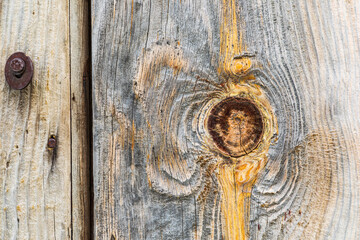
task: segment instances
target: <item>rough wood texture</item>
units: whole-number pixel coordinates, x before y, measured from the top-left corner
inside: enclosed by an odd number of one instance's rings
[[[92,197],[90,188],[92,179],[91,174],[91,98],[91,87],[90,70],[91,66],[90,55],[90,2],[86,0],[70,0],[70,20],[71,64],[71,108],[72,162],[72,211],[73,239],[91,239],[92,212],[91,207]]]
[[[244,216],[248,239],[360,239],[359,166],[360,162],[359,109],[358,95],[360,90],[359,15],[360,4],[355,1],[334,1],[326,2],[300,0],[295,2],[262,0],[258,1],[108,1],[92,0],[92,33],[94,165],[94,227],[95,237],[106,239],[221,239],[226,237],[223,226],[228,224],[221,202],[223,196],[222,177],[226,177],[227,167],[214,171],[218,159],[213,153],[217,151],[207,142],[203,113],[207,111],[207,103],[227,90],[228,84],[224,84],[224,79],[237,69],[236,65],[226,65],[236,53],[247,51],[253,60],[251,86],[257,86],[264,92],[277,119],[278,129],[277,141],[270,146],[266,167],[261,172],[250,194],[244,193],[241,197],[249,208],[240,209]],[[242,42],[228,51],[222,47],[230,42],[220,36],[225,33],[241,36]],[[228,11],[225,4],[232,4],[239,21],[233,22],[233,11]],[[245,60],[240,66],[251,66]]]
[[[0,183],[1,187],[0,194],[0,239],[69,239],[71,235],[71,181],[70,88],[69,21],[69,7],[66,1],[12,1],[1,1],[0,8],[1,54],[0,65],[4,66],[8,56],[15,51],[22,51],[32,58],[34,65],[34,74],[32,83],[24,90],[13,90],[5,83],[3,67],[0,68],[0,100],[1,104],[0,119],[0,159],[1,163]],[[50,135],[55,135],[58,143],[56,149],[48,150],[47,143]]]
[[[74,239],[86,239],[88,235],[89,192],[87,188],[89,179],[88,169],[89,153],[89,133],[86,129],[85,109],[86,80],[83,76],[85,69],[86,51],[88,36],[82,25],[87,19],[88,10],[83,2],[71,1],[71,15],[70,11],[70,1],[31,1],[8,0],[0,2],[1,57],[0,62],[0,165],[0,239],[71,239],[73,230]],[[7,59],[14,51],[24,51],[34,62],[34,75],[32,83],[26,88],[20,91],[10,89],[4,78],[4,67]],[[58,143],[55,149],[47,149],[48,137],[54,134]],[[70,28],[74,36],[70,38]]]

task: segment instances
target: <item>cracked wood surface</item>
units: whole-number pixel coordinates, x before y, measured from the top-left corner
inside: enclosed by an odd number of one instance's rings
[[[226,61],[241,51],[254,56],[253,78],[248,80],[264,92],[277,119],[278,129],[277,140],[269,149],[267,162],[251,190],[251,196],[244,194],[244,201],[250,201],[249,208],[239,210],[248,214],[244,228],[248,230],[247,239],[356,239],[360,238],[359,181],[360,129],[358,96],[360,91],[359,14],[360,4],[355,1],[273,1],[261,0],[256,2],[244,1],[109,1],[92,0],[92,32],[94,167],[94,237],[105,239],[223,239],[226,235],[222,226],[228,224],[221,209],[222,189],[218,180],[227,175],[216,169],[218,154],[207,141],[203,113],[210,101],[229,88],[222,80],[238,67],[219,63]],[[230,30],[229,35],[241,36],[241,47],[227,51],[222,48],[221,34]],[[230,27],[222,24],[222,14],[228,14]],[[226,3],[232,4],[234,11],[222,11]],[[239,21],[235,23],[231,21],[233,13],[238,16]],[[241,66],[249,66],[248,62],[241,62]]]

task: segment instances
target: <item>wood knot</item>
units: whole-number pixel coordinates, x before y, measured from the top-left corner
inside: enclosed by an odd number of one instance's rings
[[[229,97],[216,104],[211,110],[206,124],[208,131],[212,138],[215,144],[219,149],[222,152],[233,157],[239,157],[248,154],[256,148],[262,139],[264,129],[263,118],[261,113],[256,104],[249,99],[241,97]]]
[[[235,75],[240,75],[244,74],[252,67],[252,63],[250,59],[248,58],[234,58],[231,64],[230,68],[231,72]]]

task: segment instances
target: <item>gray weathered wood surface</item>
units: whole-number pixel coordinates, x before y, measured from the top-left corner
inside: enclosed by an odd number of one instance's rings
[[[221,8],[224,1],[160,1],[133,1],[92,0],[92,34],[94,166],[94,233],[98,239],[222,239],[222,220],[219,203],[220,195],[217,184],[198,162],[200,157],[207,158],[201,147],[203,143],[195,117],[202,104],[222,83],[217,74],[220,44]],[[279,127],[278,141],[270,148],[268,164],[252,190],[250,220],[250,239],[360,239],[359,165],[360,161],[359,111],[360,77],[360,1],[354,1],[260,0],[256,1],[237,1],[236,6],[246,51],[253,53],[262,66],[254,74],[258,83],[266,94],[276,115]],[[168,158],[173,160],[169,166]]]
[[[90,11],[86,7],[86,1],[75,1],[61,0],[57,1],[5,0],[0,2],[0,47],[1,51],[0,66],[0,196],[0,239],[72,239],[88,239],[90,229],[89,224],[89,176],[89,147],[90,131],[86,130],[87,120],[85,115],[89,113],[86,109],[87,101],[85,97],[89,80],[85,62],[88,55],[88,26],[87,17]],[[34,75],[32,83],[24,90],[12,90],[5,81],[4,68],[7,58],[15,51],[25,52],[32,59],[34,66]],[[48,137],[55,135],[58,143],[56,148],[52,150],[47,148]]]

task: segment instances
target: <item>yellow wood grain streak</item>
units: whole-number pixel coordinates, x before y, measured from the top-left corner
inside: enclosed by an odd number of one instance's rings
[[[237,171],[235,163],[231,165],[225,164],[219,167],[218,179],[220,183],[222,190],[222,196],[221,207],[224,218],[223,222],[224,228],[223,226],[224,234],[226,239],[246,239],[245,230],[245,199],[250,197],[251,188],[247,189],[249,191],[244,191],[244,185],[239,184],[237,183],[236,174]]]
[[[252,65],[252,61],[247,57],[243,55],[244,46],[241,29],[238,29],[238,16],[237,16],[235,0],[223,0],[222,13],[222,19],[220,33],[219,75],[225,78],[224,91],[224,98],[232,96],[241,96],[252,99],[256,104],[261,112],[264,119],[264,132],[263,139],[257,148],[250,153],[240,158],[232,158],[228,161],[223,161],[218,164],[218,169],[217,177],[220,184],[222,193],[221,200],[221,205],[223,220],[223,232],[225,239],[238,240],[248,238],[248,224],[250,212],[250,203],[251,189],[256,180],[258,173],[264,168],[267,161],[266,154],[269,148],[272,136],[277,130],[276,120],[271,110],[271,106],[262,92],[259,86],[251,83],[254,78],[252,74],[245,76]]]
[[[246,57],[241,57],[244,47],[242,37],[242,32],[238,30],[238,17],[237,17],[235,0],[223,0],[221,25],[220,32],[220,59],[218,71],[220,75],[240,75],[246,73],[250,69],[252,64],[250,59]]]
[[[266,98],[260,87],[255,84],[243,83],[245,84],[235,84],[232,82],[227,82],[224,92],[218,101],[224,98],[234,96],[240,96],[251,100],[256,104],[262,115],[264,123],[264,127],[263,138],[259,145],[252,151],[245,155],[238,158],[232,158],[225,160],[219,162],[217,168],[217,178],[221,187],[221,205],[223,220],[223,232],[226,239],[247,239],[248,230],[246,226],[250,215],[250,204],[249,200],[251,193],[251,189],[256,181],[259,172],[265,167],[267,160],[266,155],[272,140],[272,136],[277,132],[277,123],[276,118],[271,110],[270,104]]]

